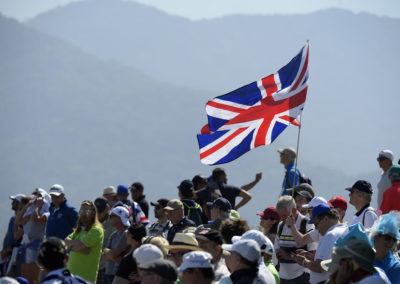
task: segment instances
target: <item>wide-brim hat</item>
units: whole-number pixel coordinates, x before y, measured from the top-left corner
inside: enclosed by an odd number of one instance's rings
[[[192,233],[176,233],[176,234],[171,244],[165,247],[170,250],[173,249],[182,249],[196,251],[202,251],[202,250],[199,246],[194,234]]]

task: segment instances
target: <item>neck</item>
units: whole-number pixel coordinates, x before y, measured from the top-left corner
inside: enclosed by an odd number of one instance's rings
[[[163,216],[163,217],[158,218],[158,222],[160,225],[165,223],[168,219],[167,216]]]
[[[368,204],[370,203],[368,202],[363,202],[361,203],[360,203],[356,205],[355,206],[356,210],[359,211]]]

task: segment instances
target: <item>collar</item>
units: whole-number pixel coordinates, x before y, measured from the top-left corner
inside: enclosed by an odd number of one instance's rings
[[[387,255],[383,259],[379,260],[374,260],[374,265],[380,267],[385,267],[390,266],[390,263],[396,260],[391,251],[389,251]]]
[[[336,228],[337,227],[344,226],[348,226],[346,224],[342,223],[338,223],[330,227],[327,231],[327,233],[332,230]]]
[[[250,276],[254,275],[256,276],[258,272],[258,268],[251,268],[247,269],[241,269],[236,271],[230,275],[231,280],[235,283],[238,280],[242,277],[245,276]]]
[[[363,207],[355,214],[357,217],[361,215],[364,210],[370,206],[370,203],[367,204]]]
[[[143,195],[141,197],[140,196],[136,202],[140,202],[145,199],[145,197],[147,196]]]
[[[56,275],[61,275],[62,277],[63,273],[63,271],[67,268],[63,267],[55,270],[50,271],[46,276],[47,278],[47,276]]]
[[[294,166],[294,162],[291,163],[285,166],[285,169],[288,171],[290,171]]]

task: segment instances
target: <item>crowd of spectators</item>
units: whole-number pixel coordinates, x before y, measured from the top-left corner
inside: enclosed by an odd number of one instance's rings
[[[280,161],[285,170],[280,197],[274,204],[266,204],[265,210],[254,208],[254,217],[259,216],[260,222],[257,230],[249,228],[248,221],[240,217],[239,210],[251,200],[250,190],[262,179],[262,173],[256,173],[254,181],[240,187],[228,184],[226,171],[222,168],[215,168],[210,176],[195,175],[192,179],[185,179],[177,185],[179,199],[173,199],[163,196],[148,203],[144,194],[144,185],[137,181],[128,186],[123,184],[105,187],[102,195],[92,201],[84,200],[77,209],[69,203],[63,185],[55,184],[47,191],[38,187],[30,193],[10,196],[13,215],[10,219],[1,252],[0,283],[99,283],[112,284],[147,283],[223,283],[319,283],[400,283],[399,243],[400,239],[400,165],[393,163],[394,155],[389,149],[379,152],[377,160],[383,171],[376,190],[367,180],[356,180],[353,185],[334,195],[327,201],[295,167],[296,151],[291,148],[279,149]],[[349,204],[355,208],[356,212],[351,223],[347,223],[344,218]],[[379,208],[373,208],[370,203],[374,194],[378,196]],[[149,224],[149,208],[153,209],[156,222]]]

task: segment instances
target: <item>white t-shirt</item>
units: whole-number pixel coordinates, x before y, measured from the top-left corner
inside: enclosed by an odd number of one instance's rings
[[[326,233],[326,234],[321,237],[314,259],[315,260],[326,260],[331,259],[331,256],[335,241],[348,229],[347,225],[342,223],[338,223],[338,224],[331,226]],[[310,271],[310,283],[313,284],[323,281],[327,280],[329,277],[329,272],[319,273],[314,272]]]
[[[309,235],[314,242],[319,243],[319,242],[322,237],[322,236],[317,229],[312,230],[309,234]]]
[[[274,245],[275,249],[282,249],[292,247],[302,248],[302,246],[298,245],[295,240],[290,229],[282,222],[280,222],[278,226],[278,231],[282,223],[283,223],[283,227],[281,236],[276,235],[275,241]],[[279,276],[283,279],[288,280],[296,278],[300,276],[305,272],[309,272],[309,270],[302,266],[301,266],[295,262],[293,263],[289,263],[281,262],[280,265]],[[299,213],[296,222],[296,228],[300,231],[301,221],[307,217],[305,217]],[[307,245],[307,251],[313,251],[317,249],[318,243],[314,242]],[[314,230],[314,225],[307,222],[306,227],[306,233]]]
[[[384,271],[380,268],[376,267],[374,268],[378,271],[376,273],[357,282],[353,282],[353,284],[387,284],[391,283]],[[395,284],[394,282],[393,284]]]
[[[375,222],[378,218],[378,217],[375,212],[374,208],[370,207],[366,207],[357,217],[357,212],[354,216],[352,223],[352,225],[359,223],[363,225],[365,229],[368,229],[372,227]],[[364,219],[364,224],[363,222]],[[364,216],[365,214],[365,218]]]
[[[378,207],[379,209],[383,199],[383,193],[392,185],[391,181],[388,176],[389,170],[385,171],[387,172],[382,173],[381,177],[377,185],[378,190],[377,203],[377,209]]]

